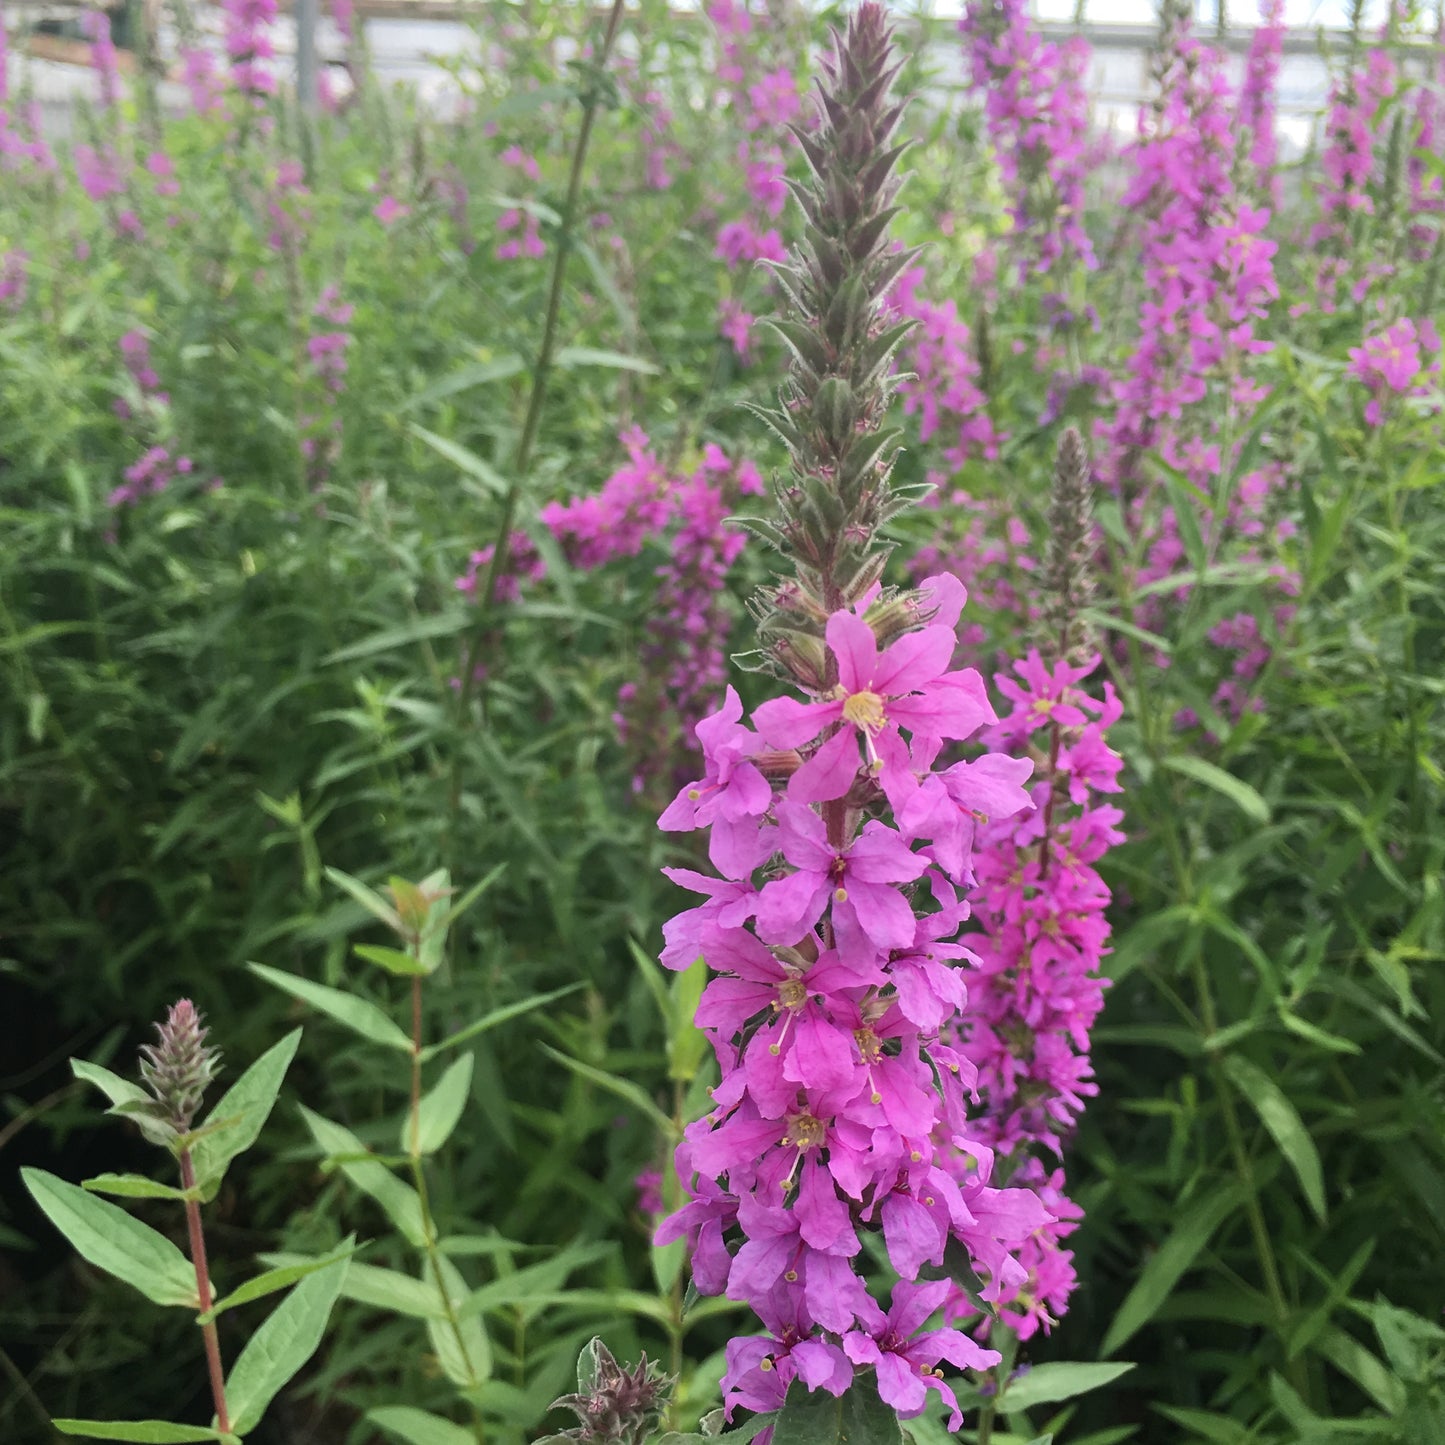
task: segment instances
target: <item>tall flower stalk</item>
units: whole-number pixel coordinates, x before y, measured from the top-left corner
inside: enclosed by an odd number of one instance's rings
[[[1014,1254],[1048,1216],[1034,1192],[991,1187],[991,1151],[974,1140],[966,1111],[974,1070],[945,1037],[963,1002],[967,949],[952,941],[966,913],[974,835],[981,822],[1027,808],[1030,762],[992,754],[938,768],[940,751],[996,720],[976,671],[950,670],[965,593],[954,578],[935,578],[906,593],[880,585],[888,550],[878,529],[914,497],[889,481],[899,433],[885,428],[894,352],[911,325],[887,314],[884,293],[913,257],[889,243],[902,147],[892,141],[903,107],[889,93],[897,67],[883,7],[867,0],[837,40],[819,87],[817,129],[793,128],[812,175],[793,189],[806,221],[799,251],[776,271],[791,311],[773,324],[793,354],[778,409],[762,414],[787,447],[790,470],[772,485],[778,515],[748,524],[777,548],[791,574],[753,600],[761,646],[750,662],[795,690],[762,703],[746,726],[737,692],[698,727],[705,773],[682,790],[660,821],[665,830],[707,829],[714,874],[670,868],[667,876],[704,897],[665,926],[664,964],[683,969],[702,956],[713,972],[696,1013],[722,1067],[711,1113],[687,1127],[675,1161],[691,1199],[659,1229],[658,1242],[688,1236],[698,1289],[748,1302],[767,1331],[728,1345],[726,1408],[775,1409],[793,1380],[840,1395],[871,1367],[881,1400],[909,1418],[938,1390],[956,1428],[962,1417],[939,1363],[986,1370],[1000,1359],[954,1328],[926,1328],[953,1288],[940,1267],[951,1243],[966,1253],[990,1301],[1026,1277]],[[865,1233],[880,1235],[896,1280],[868,1279],[859,1267]]]

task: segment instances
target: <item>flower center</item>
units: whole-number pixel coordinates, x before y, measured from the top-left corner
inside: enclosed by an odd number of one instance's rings
[[[778,987],[779,1000],[782,1006],[787,1009],[798,1009],[805,1003],[807,996],[806,985],[802,979],[789,977],[783,980]]]
[[[791,1117],[788,1130],[782,1143],[803,1151],[821,1146],[827,1133],[825,1123],[807,1113]]]
[[[843,716],[846,722],[871,733],[879,730],[885,725],[884,698],[870,690],[849,695],[843,704]]]
[[[877,1061],[881,1056],[881,1042],[871,1027],[864,1026],[854,1031],[854,1037],[864,1061],[869,1062]]]

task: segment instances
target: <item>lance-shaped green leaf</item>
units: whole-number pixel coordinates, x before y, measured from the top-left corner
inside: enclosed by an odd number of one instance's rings
[[[281,1039],[244,1071],[211,1110],[192,1147],[192,1161],[204,1200],[214,1199],[229,1164],[256,1141],[272,1111],[286,1073],[298,1047],[303,1032],[299,1027]]]
[[[326,1255],[269,1269],[253,1278],[214,1303],[212,1309],[198,1317],[198,1323],[205,1324],[227,1310],[289,1287],[304,1278],[343,1259],[349,1259],[357,1250],[353,1234]]]
[[[419,1102],[413,1138],[413,1120],[409,1112],[403,1120],[401,1130],[401,1147],[409,1153],[427,1155],[442,1147],[458,1123],[465,1109],[474,1066],[474,1054],[467,1053],[452,1063],[433,1087],[424,1094]]]
[[[330,1312],[343,1284],[349,1261],[344,1257],[302,1280],[250,1338],[226,1380],[226,1393],[235,1433],[243,1435],[254,1429],[272,1400],[309,1360],[320,1343]]]
[[[247,965],[250,970],[282,990],[322,1011],[369,1041],[409,1053],[412,1041],[395,1021],[369,1000],[252,962]]]
[[[1274,1081],[1257,1066],[1238,1055],[1227,1055],[1223,1061],[1223,1068],[1230,1081],[1253,1108],[1293,1170],[1309,1205],[1319,1220],[1325,1220],[1326,1208],[1322,1166],[1318,1151],[1294,1105]]]
[[[1241,1185],[1231,1182],[1198,1199],[1181,1214],[1170,1236],[1148,1262],[1115,1316],[1105,1336],[1100,1353],[1106,1356],[1114,1351],[1151,1319],[1224,1219],[1242,1206],[1243,1194]]]
[[[348,1269],[342,1292],[343,1297],[364,1305],[424,1320],[440,1315],[443,1307],[435,1289],[427,1283],[394,1270],[353,1262]],[[282,1253],[261,1255],[262,1263],[278,1268],[310,1263],[304,1256]]]
[[[548,1056],[578,1075],[632,1104],[643,1114],[666,1139],[675,1140],[677,1126],[642,1088],[632,1080],[624,1079],[564,1054],[544,1044],[540,1048]]]
[[[191,1264],[172,1242],[120,1208],[42,1170],[27,1167],[20,1172],[33,1199],[85,1260],[131,1285],[157,1304],[195,1308],[197,1304],[196,1282]]]
[[[238,1436],[205,1427],[174,1424],[162,1421],[97,1421],[74,1419],[56,1419],[51,1422],[56,1429],[67,1435],[95,1439],[138,1443],[142,1445],[189,1445],[193,1442],[221,1442],[225,1445],[236,1445]]]
[[[1001,1413],[1026,1410],[1040,1405],[1065,1401],[1108,1384],[1136,1367],[1131,1363],[1048,1362],[1031,1368],[1019,1378],[1008,1385],[998,1398],[998,1408]]]
[[[431,1258],[426,1262],[425,1273],[444,1312],[450,1306],[450,1317],[428,1319],[428,1332],[441,1369],[452,1382],[462,1388],[472,1388],[486,1381],[492,1373],[492,1357],[489,1339],[480,1316],[475,1312],[463,1318],[462,1311],[472,1292],[457,1268],[445,1256],[437,1255],[434,1262],[441,1267],[434,1271]]]
[[[89,1192],[129,1198],[164,1198],[182,1201],[192,1198],[199,1199],[199,1191],[189,1191],[160,1183],[142,1175],[107,1173],[82,1181],[82,1188]]]
[[[1175,755],[1162,760],[1164,766],[1212,789],[1232,802],[1250,819],[1261,824],[1268,823],[1271,815],[1268,803],[1254,787],[1220,767],[1192,755]]]
[[[370,1152],[356,1136],[342,1126],[315,1114],[303,1106],[301,1113],[314,1139],[326,1154],[352,1183],[376,1200],[393,1224],[414,1247],[425,1248],[425,1232],[420,1200],[415,1190],[399,1178],[383,1163],[368,1157]]]
[[[83,1060],[71,1059],[71,1070],[76,1077],[97,1087],[109,1098],[112,1107],[107,1110],[108,1114],[131,1119],[136,1123],[147,1140],[167,1149],[178,1136],[170,1125],[143,1112],[155,1102],[142,1087],[101,1066]]]
[[[881,1400],[873,1380],[857,1381],[838,1399],[823,1390],[808,1392],[796,1381],[790,1386],[783,1406],[774,1420],[774,1445],[901,1445],[902,1433],[897,1413]]]
[[[432,1413],[408,1406],[386,1406],[369,1410],[364,1419],[411,1445],[475,1445],[476,1438],[474,1432]]]
[[[584,987],[580,982],[502,1007],[465,1026],[456,1033],[421,1050],[420,1059],[425,1063],[445,1051],[458,1046],[513,1019],[543,1007]]]
[[[357,878],[333,867],[327,867],[325,871],[326,877],[348,894],[365,909],[395,933],[401,934],[403,930],[399,915],[394,907],[381,895]]]

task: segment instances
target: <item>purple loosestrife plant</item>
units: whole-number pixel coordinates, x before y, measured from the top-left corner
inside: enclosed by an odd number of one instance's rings
[[[299,1028],[273,1046],[241,1075],[199,1126],[195,1123],[206,1093],[220,1071],[220,1055],[208,1042],[209,1032],[193,1002],[184,998],[170,1008],[153,1044],[142,1048],[139,1069],[144,1088],[93,1063],[72,1060],[73,1073],[108,1096],[111,1113],[134,1121],[147,1141],[166,1149],[176,1160],[179,1188],[134,1174],[103,1174],[76,1186],[36,1168],[21,1171],[27,1188],[40,1208],[89,1263],[127,1283],[158,1305],[192,1309],[201,1328],[213,1414],[214,1439],[235,1445],[255,1428],[273,1399],[317,1349],[354,1248],[353,1240],[300,1268],[269,1270],[220,1298],[213,1287],[202,1221],[202,1206],[215,1198],[230,1164],[259,1138],[301,1038]],[[194,1430],[164,1421],[57,1420],[51,1422],[63,1433],[95,1438],[157,1441],[198,1438]],[[294,1286],[287,1296],[251,1334],[228,1372],[225,1368],[216,1318],[236,1306]],[[168,1238],[98,1195],[181,1202],[185,1211],[189,1261]]]
[[[736,692],[698,729],[705,769],[662,816],[665,830],[707,829],[715,876],[674,868],[667,874],[705,899],[668,923],[663,963],[682,969],[701,956],[713,971],[697,1012],[722,1067],[711,1113],[687,1127],[675,1161],[691,1200],[660,1227],[658,1243],[688,1237],[697,1288],[748,1302],[768,1333],[731,1342],[723,1390],[727,1411],[781,1407],[791,1382],[842,1397],[863,1370],[886,1407],[911,1418],[937,1390],[956,1429],[962,1416],[940,1364],[985,1370],[1000,1358],[953,1328],[927,1328],[953,1286],[936,1276],[951,1246],[970,1262],[989,1301],[1027,1278],[1014,1254],[1048,1217],[1032,1191],[993,1188],[990,1151],[973,1139],[966,1114],[973,1068],[943,1037],[964,1001],[964,947],[951,941],[966,914],[974,833],[984,820],[1024,809],[1030,762],[992,755],[935,770],[938,752],[995,720],[977,672],[950,669],[964,589],[946,577],[905,593],[882,588],[881,525],[914,498],[889,482],[899,433],[884,429],[894,353],[910,326],[886,314],[886,290],[913,258],[889,245],[902,106],[889,95],[896,64],[883,7],[865,2],[838,39],[819,88],[820,126],[793,128],[813,176],[793,189],[805,216],[805,239],[791,262],[776,269],[792,313],[774,324],[794,355],[777,410],[762,414],[788,447],[791,473],[773,485],[779,516],[748,524],[781,552],[793,571],[753,604],[762,646],[752,662],[802,692],[765,701],[747,727]],[[897,1281],[872,1284],[862,1271],[864,1233],[879,1234]]]
[[[1102,959],[1110,933],[1105,914],[1111,893],[1096,869],[1102,855],[1123,840],[1120,809],[1100,803],[1097,795],[1118,792],[1122,760],[1105,742],[1105,732],[1122,711],[1108,682],[1097,699],[1082,686],[1099,661],[1081,613],[1091,600],[1090,556],[1095,544],[1090,518],[1089,463],[1079,434],[1069,428],[1060,444],[1048,521],[1051,533],[1041,578],[1040,646],[995,682],[1013,709],[986,734],[990,745],[1034,759],[1033,812],[980,825],[974,854],[978,881],[969,943],[980,960],[957,1033],[959,1050],[975,1068],[985,1107],[974,1126],[1012,1182],[1033,1188],[1052,1220],[1031,1236],[1020,1258],[1029,1275],[1000,1300],[1000,1317],[1023,1341],[1057,1321],[1075,1284],[1071,1254],[1060,1246],[1081,1213],[1062,1193],[1063,1170],[1049,1168],[1039,1150],[1058,1156],[1094,1086],[1089,1061],[1090,1030],[1103,1005]],[[977,1313],[960,1291],[955,1302],[964,1316]]]

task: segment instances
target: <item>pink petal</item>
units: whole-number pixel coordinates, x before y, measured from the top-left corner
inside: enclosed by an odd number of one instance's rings
[[[776,748],[791,748],[801,746],[816,737],[828,723],[839,720],[842,715],[842,702],[805,702],[789,696],[767,700],[755,710],[754,719],[760,733],[769,745]]]
[[[851,612],[837,612],[830,617],[826,631],[828,645],[838,659],[840,684],[850,693],[872,690],[872,680],[877,661],[877,644],[875,635],[868,624]]]
[[[894,641],[880,659],[874,673],[872,691],[891,697],[898,697],[924,687],[946,672],[957,643],[956,634],[950,628],[930,626],[916,632],[906,634]]]
[[[847,793],[858,773],[861,762],[856,732],[849,726],[835,734],[793,775],[788,787],[788,800],[800,803],[824,802],[843,797]]]

